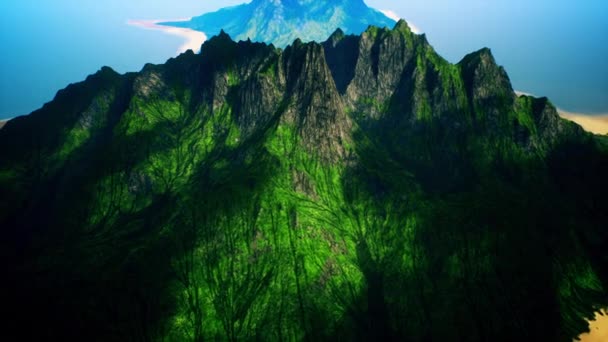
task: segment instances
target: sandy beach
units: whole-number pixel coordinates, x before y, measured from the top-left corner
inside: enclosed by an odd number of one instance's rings
[[[0,129],[4,128],[2,127],[11,119],[7,119],[3,120],[0,120]]]
[[[584,129],[589,132],[602,135],[604,134],[608,134],[608,114],[598,115],[589,115],[577,113],[573,113],[557,109],[559,114],[563,118],[574,122],[580,125]]]
[[[579,336],[578,340],[582,342],[604,342],[608,341],[608,311],[605,310],[600,313],[596,313],[595,319],[589,322],[589,328],[590,332]]]
[[[199,53],[202,43],[208,38],[204,33],[190,29],[159,25],[158,24],[162,22],[168,22],[187,21],[191,19],[187,19],[169,20],[128,20],[126,24],[133,26],[139,27],[144,29],[160,31],[167,34],[178,36],[184,39],[184,43],[178,47],[177,54],[182,53],[190,49],[196,53]]]

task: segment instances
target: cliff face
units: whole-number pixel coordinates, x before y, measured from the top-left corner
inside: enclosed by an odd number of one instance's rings
[[[515,96],[506,73],[486,48],[471,54],[454,66],[438,56],[423,35],[414,35],[403,20],[391,30],[371,27],[357,37],[338,30],[322,44],[297,41],[283,50],[261,43],[233,42],[224,31],[204,44],[200,55],[186,53],[161,65],[148,65],[139,73],[120,75],[107,68],[59,92],[54,100],[29,116],[11,120],[0,132],[0,144],[8,147],[0,160],[0,224],[3,233],[2,258],[7,273],[8,305],[18,322],[35,322],[41,329],[16,332],[25,338],[124,340],[282,339],[457,340],[482,341],[524,339],[568,341],[585,328],[584,318],[597,306],[606,304],[606,201],[608,158],[604,144],[575,125],[560,119],[548,99]]]

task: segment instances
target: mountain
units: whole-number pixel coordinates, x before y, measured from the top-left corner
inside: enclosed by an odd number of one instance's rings
[[[380,12],[367,6],[363,0],[339,0],[335,1],[319,0],[254,0],[249,3],[221,9],[215,12],[205,14],[184,22],[169,22],[164,25],[188,28],[203,32],[209,36],[217,35],[222,29],[237,40],[245,40],[250,39],[256,42],[263,42],[283,48],[298,38],[304,41],[323,41],[334,31],[339,28],[350,34],[360,34],[370,25],[392,27],[396,22]]]
[[[470,54],[452,65],[435,53],[424,35],[414,35],[403,20],[392,29],[370,27],[360,35],[347,35],[339,29],[322,43],[296,41],[282,50],[263,43],[235,42],[224,32],[205,42],[199,55],[190,51],[161,65],[146,65],[141,72],[121,75],[107,67],[59,92],[53,101],[28,116],[11,119],[0,132],[0,218],[4,305],[13,323],[2,331],[21,340],[234,340],[569,341],[587,328],[586,320],[598,308],[607,305],[608,142],[559,117],[549,99],[515,95],[508,77],[487,48]]]

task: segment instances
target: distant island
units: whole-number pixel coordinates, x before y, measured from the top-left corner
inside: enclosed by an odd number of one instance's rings
[[[256,42],[263,42],[283,48],[298,38],[305,42],[310,41],[322,42],[339,27],[347,34],[360,34],[370,25],[381,27],[393,27],[396,21],[380,11],[369,7],[361,0],[322,1],[290,0],[273,1],[269,0],[254,0],[249,3],[225,8],[198,16],[186,21],[163,22],[158,25],[186,28],[202,32],[210,36],[218,35],[222,29],[237,41],[249,39]]]

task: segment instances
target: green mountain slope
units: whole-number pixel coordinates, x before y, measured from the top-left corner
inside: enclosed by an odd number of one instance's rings
[[[140,73],[120,75],[107,68],[58,93],[56,99],[31,115],[11,120],[0,132],[0,145],[7,147],[0,160],[0,218],[6,303],[16,327],[26,323],[33,329],[9,331],[22,339],[85,340],[319,340],[504,341],[523,340],[568,341],[586,329],[585,318],[607,303],[607,185],[608,157],[605,143],[571,123],[560,119],[548,99],[514,95],[508,77],[486,48],[471,54],[454,66],[438,56],[423,35],[414,35],[403,20],[391,30],[371,27],[358,37],[337,31],[323,44],[295,42],[283,51],[261,43],[234,42],[224,32],[204,43],[201,54],[186,53],[161,65],[147,65]]]
[[[307,41],[323,41],[339,27],[350,34],[360,34],[370,25],[392,27],[396,23],[380,12],[367,6],[363,0],[315,0],[254,0],[248,3],[232,7],[223,8],[218,11],[201,15],[184,22],[168,22],[163,25],[189,28],[203,32],[210,36],[217,35],[222,29],[237,40],[245,40],[250,39],[256,42],[265,42],[282,48],[290,44],[297,38]]]

